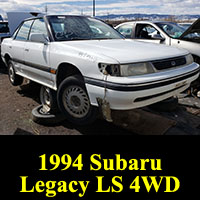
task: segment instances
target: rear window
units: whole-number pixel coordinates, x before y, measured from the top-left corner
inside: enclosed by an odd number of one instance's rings
[[[9,33],[9,30],[8,23],[0,23],[0,33]]]

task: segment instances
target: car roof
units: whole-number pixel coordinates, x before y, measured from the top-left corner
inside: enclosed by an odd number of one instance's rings
[[[92,16],[82,15],[40,15],[38,16],[27,18],[23,21],[33,20],[38,18],[49,17],[90,17]],[[99,18],[94,18],[97,19]]]
[[[151,20],[147,21],[149,20],[143,20],[145,21],[142,20],[140,21],[132,21],[121,23],[120,25],[124,24],[128,24],[141,23],[153,23],[151,24],[160,23],[174,23],[176,22],[164,21],[149,21]]]

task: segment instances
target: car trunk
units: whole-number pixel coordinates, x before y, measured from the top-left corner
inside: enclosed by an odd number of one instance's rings
[[[24,20],[28,18],[32,18],[37,16],[38,17],[43,16],[43,14],[42,13],[32,12],[9,12],[7,13],[9,26],[10,32],[11,36],[12,35],[16,29],[21,23]]]

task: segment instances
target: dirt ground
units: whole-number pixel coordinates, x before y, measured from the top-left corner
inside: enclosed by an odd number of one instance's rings
[[[33,108],[40,104],[39,99],[39,94],[40,86],[36,84],[31,83],[31,84],[24,83],[21,87],[15,87],[10,84],[6,70],[6,68],[0,63],[0,135],[19,135],[23,134],[27,135],[31,134],[38,135],[89,135],[106,134],[110,135],[115,134],[135,134],[122,128],[116,126],[103,120],[97,120],[94,124],[87,127],[81,127],[75,126],[71,124],[66,120],[55,125],[51,126],[45,126],[37,124],[32,121],[32,116],[31,112]]]
[[[150,135],[154,134],[159,135],[196,135],[200,134],[200,109],[188,108],[180,106],[179,107],[176,112],[172,113],[163,112],[163,113],[152,111],[147,108],[143,110],[127,111],[122,116],[121,112],[114,112],[115,115],[113,124],[99,118],[93,125],[82,127],[72,125],[66,120],[55,125],[47,126],[37,124],[33,122],[31,112],[33,108],[40,104],[39,99],[39,94],[40,86],[34,83],[29,84],[25,81],[21,87],[17,87],[11,86],[7,76],[6,68],[0,63],[0,134],[5,135],[27,135],[31,134],[36,135],[105,135],[136,135],[134,134]]]

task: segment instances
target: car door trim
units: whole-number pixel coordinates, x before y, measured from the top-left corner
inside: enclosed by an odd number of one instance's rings
[[[25,65],[28,67],[35,68],[36,69],[50,73],[54,72],[52,73],[54,74],[57,72],[55,70],[51,70],[53,69],[47,66],[40,65],[29,62],[23,61],[15,58],[11,60],[15,61],[14,62]]]

